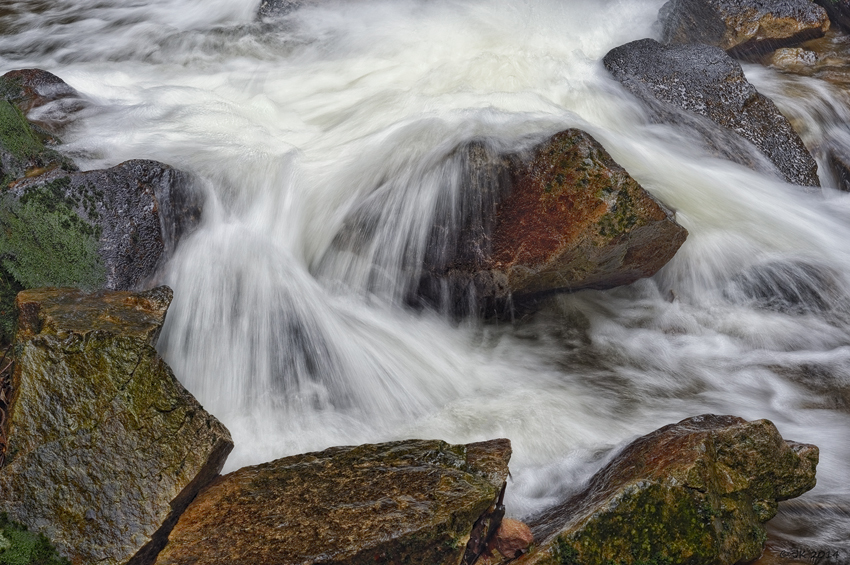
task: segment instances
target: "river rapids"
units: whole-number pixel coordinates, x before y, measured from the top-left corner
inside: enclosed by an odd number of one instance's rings
[[[616,448],[663,425],[706,412],[772,420],[784,437],[820,446],[817,488],[782,506],[772,528],[804,548],[850,548],[850,194],[839,191],[818,148],[835,141],[850,144],[850,94],[826,81],[744,63],[747,78],[789,117],[819,161],[822,188],[812,193],[710,155],[697,140],[670,126],[653,124],[636,100],[608,75],[600,61],[610,49],[634,39],[659,36],[655,18],[663,0],[329,0],[269,23],[256,21],[256,0],[4,0],[0,6],[0,71],[36,67],[56,73],[93,103],[67,130],[62,148],[85,169],[108,167],[130,158],[154,158],[196,175],[208,195],[202,226],[182,242],[158,278],[176,293],[158,348],[187,388],[232,431],[236,446],[225,470],[331,446],[418,437],[461,443],[505,436],[513,441],[512,478],[506,500],[509,516],[527,517],[573,494]],[[463,190],[453,149],[475,138],[510,151],[569,127],[586,129],[651,193],[670,207],[691,235],[673,260],[652,278],[609,291],[585,291],[553,298],[536,314],[485,323],[405,306],[410,264],[422,255],[435,211]],[[354,251],[336,244],[352,216],[370,217],[365,243]]]

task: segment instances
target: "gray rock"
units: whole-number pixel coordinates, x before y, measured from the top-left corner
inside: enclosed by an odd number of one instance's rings
[[[0,240],[0,256],[6,269],[26,288],[42,286],[79,286],[85,288],[136,289],[150,278],[181,236],[198,223],[201,209],[201,197],[188,175],[167,165],[153,161],[134,160],[125,162],[110,169],[79,172],[55,171],[19,182],[0,197],[0,221],[13,232]],[[56,242],[62,243],[64,252],[55,254]],[[32,228],[31,233],[21,233],[27,222]]]
[[[228,431],[187,392],[153,349],[173,293],[165,286],[143,293],[101,291],[92,295],[75,290],[46,289],[23,291],[18,296],[19,319],[5,467],[0,470],[0,510],[37,532],[45,534],[62,554],[76,563],[122,564],[149,563],[164,544],[176,520],[202,487],[216,477],[233,445]]]
[[[777,48],[797,44],[807,40],[823,36],[830,24],[826,11],[821,7],[808,0],[670,0],[660,11],[659,18],[663,26],[662,38],[665,43],[685,44],[690,43],[702,43],[719,47],[736,57],[748,58],[767,53]]]
[[[604,65],[612,75],[645,104],[655,121],[675,124],[695,131],[716,154],[758,170],[770,170],[769,161],[787,182],[805,186],[820,186],[817,174],[817,164],[789,122],[778,110],[772,101],[759,93],[745,78],[740,65],[719,48],[698,44],[665,46],[651,39],[643,39],[615,48],[604,57]]]
[[[825,9],[829,16],[830,20],[841,28],[846,31],[850,30],[850,0],[813,0]]]

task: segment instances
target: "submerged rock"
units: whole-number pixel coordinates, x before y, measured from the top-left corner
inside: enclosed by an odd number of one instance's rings
[[[499,504],[511,451],[508,439],[462,445],[450,445],[441,441],[411,440],[355,447],[336,447],[320,452],[298,455],[243,469],[219,478],[200,494],[181,517],[156,564],[251,564],[255,563],[353,565],[383,563],[403,563],[427,565],[460,564],[475,523]]]
[[[818,447],[783,440],[773,424],[766,420],[749,422],[733,416],[702,415],[666,426],[633,442],[592,478],[584,491],[562,505],[546,512],[531,522],[536,538],[544,540],[536,551],[516,563],[524,565],[539,564],[600,565],[611,563],[634,565],[641,563],[687,563],[691,565],[729,565],[754,559],[760,555],[766,536],[764,524],[777,513],[777,502],[798,496],[814,487]]]
[[[747,81],[739,64],[718,48],[700,44],[665,46],[649,38],[615,48],[604,57],[604,65],[611,74],[646,105],[654,121],[674,124],[694,130],[719,155],[758,170],[773,166],[787,182],[805,186],[820,186],[816,162],[788,121],[779,111],[771,100],[761,94]]]
[[[670,0],[660,11],[664,42],[677,44],[698,43],[715,46],[727,51],[733,56],[745,58],[767,53],[780,47],[798,44],[807,40],[823,36],[831,25],[825,9],[808,0]]]
[[[419,292],[433,301],[444,300],[446,292],[454,303],[450,309],[457,310],[470,303],[484,303],[487,310],[499,310],[509,300],[515,304],[547,293],[591,288],[602,289],[628,284],[653,274],[670,260],[685,240],[688,232],[674,221],[673,214],[647,192],[586,132],[570,129],[559,133],[535,147],[526,155],[488,157],[481,145],[469,145],[470,192],[492,202],[477,213],[454,236],[456,241],[432,247],[440,251],[426,258],[425,273]],[[437,233],[447,232],[442,226],[436,226]]]
[[[63,555],[78,563],[124,564],[149,562],[163,544],[176,519],[203,486],[216,477],[233,445],[228,431],[183,388],[154,348],[172,293],[166,286],[142,293],[105,291],[89,295],[77,290],[46,289],[25,291],[18,296],[19,324],[5,466],[0,472],[0,511],[49,538]]]

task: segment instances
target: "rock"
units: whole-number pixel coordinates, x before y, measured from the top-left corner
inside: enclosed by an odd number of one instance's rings
[[[813,0],[818,4],[824,8],[829,16],[831,22],[846,31],[850,31],[850,0]]]
[[[534,147],[527,155],[491,156],[480,143],[467,147],[470,171],[467,191],[485,200],[447,244],[428,246],[439,251],[427,256],[419,294],[431,301],[445,301],[446,286],[454,310],[472,302],[483,303],[485,310],[500,310],[505,303],[517,304],[551,292],[590,288],[603,289],[631,283],[652,275],[672,258],[687,236],[687,231],[674,221],[673,214],[643,189],[588,133],[570,128]],[[452,233],[446,226],[436,225],[436,233]]]
[[[779,68],[800,67],[811,66],[817,64],[817,54],[812,51],[797,47],[795,48],[781,48],[776,50],[772,55],[770,59],[770,64]]]
[[[604,65],[612,75],[647,106],[654,121],[674,124],[694,130],[719,155],[758,170],[773,166],[786,181],[803,186],[820,186],[817,174],[817,164],[789,122],[769,99],[759,93],[745,78],[740,65],[718,48],[700,44],[664,46],[651,39],[643,39],[615,48],[604,57]]]
[[[827,156],[828,162],[836,179],[838,189],[846,192],[850,192],[850,151],[841,146],[834,146],[827,149]]]
[[[8,516],[0,514],[0,563],[20,565],[71,565],[69,561],[58,555],[45,536],[33,533],[21,524],[8,520]]]
[[[304,2],[301,0],[262,0],[258,8],[258,17],[265,19],[281,17],[302,6]]]
[[[475,565],[499,565],[510,562],[526,553],[534,541],[533,535],[529,527],[525,524],[516,520],[505,518],[501,522],[495,534],[488,543],[486,550],[475,563]]]
[[[460,564],[474,523],[496,506],[508,473],[510,442],[504,439],[465,445],[450,445],[441,441],[413,440],[355,447],[336,447],[320,452],[298,455],[243,469],[220,478],[200,494],[181,517],[156,565],[179,564],[247,564],[252,563],[362,565],[378,563],[403,563],[429,565]]]
[[[660,19],[663,27],[662,36],[665,43],[679,44],[698,43],[716,46],[739,58],[749,58],[768,53],[776,48],[798,44],[807,40],[823,36],[830,26],[828,15],[823,8],[808,0],[671,0],[660,10]]]
[[[15,105],[36,127],[36,134],[40,133],[39,128],[49,136],[59,134],[64,126],[73,119],[73,115],[87,105],[78,92],[54,74],[40,69],[22,69],[8,72],[0,78],[0,96]],[[30,113],[36,109],[41,109],[37,112]]]
[[[537,538],[543,541],[538,549],[516,563],[524,565],[545,564],[601,565],[615,562],[621,565],[636,565],[640,563],[687,563],[691,565],[729,565],[754,559],[760,555],[766,536],[764,523],[777,513],[777,502],[798,496],[814,487],[818,447],[783,440],[773,424],[766,420],[749,422],[733,416],[702,415],[666,426],[631,443],[591,479],[586,489],[574,498],[534,519],[530,524]]]
[[[32,179],[21,180],[0,195],[0,277],[21,289],[47,286],[74,287],[90,290],[101,288],[126,290],[138,288],[152,277],[156,269],[172,251],[178,239],[200,220],[201,198],[189,175],[157,161],[126,161],[110,169],[81,172],[54,171]],[[0,305],[0,311],[11,312],[9,305]]]
[[[58,168],[66,172],[77,170],[76,164],[52,149],[45,147],[43,139],[26,119],[20,109],[7,99],[0,99],[0,192],[17,179],[39,175],[46,171]]]
[[[149,562],[163,545],[173,524],[198,491],[217,475],[233,445],[228,431],[183,388],[154,348],[172,293],[166,286],[142,293],[100,291],[90,295],[77,290],[45,289],[23,291],[17,298],[20,314],[5,466],[0,472],[0,510],[36,532],[45,534],[63,555],[78,563],[124,564]]]

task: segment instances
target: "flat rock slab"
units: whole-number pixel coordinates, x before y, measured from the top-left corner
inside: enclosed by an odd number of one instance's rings
[[[654,121],[674,124],[693,129],[716,154],[758,170],[771,165],[788,182],[804,186],[820,186],[816,162],[788,121],[779,111],[771,100],[762,95],[747,81],[739,64],[719,48],[698,44],[665,46],[651,39],[643,39],[615,48],[604,57],[604,66],[626,89],[640,99],[649,110]]]
[[[642,563],[686,563],[690,565],[729,565],[754,559],[760,555],[766,538],[764,523],[777,513],[777,502],[798,496],[814,487],[818,450],[816,446],[784,441],[768,419],[749,422],[734,416],[703,415],[666,426],[631,443],[591,479],[586,489],[574,498],[534,519],[530,524],[537,539],[544,540],[538,550],[517,562],[518,564],[635,565]]]
[[[797,44],[807,40],[823,36],[830,26],[830,20],[825,9],[809,0],[672,0],[661,8],[660,17],[663,27],[662,35],[665,42],[678,44],[699,43],[720,47],[736,57],[748,58],[767,53],[777,48]]]
[[[246,565],[323,564],[345,565],[387,563],[432,565],[459,565],[475,522],[496,505],[507,476],[511,448],[508,439],[464,445],[450,445],[442,441],[412,440],[355,447],[336,447],[321,452],[298,455],[239,470],[216,480],[190,505],[171,534],[169,542],[156,561],[158,565],[195,564]]]
[[[100,291],[91,295],[75,290],[42,289],[20,292],[17,303],[21,314],[15,348],[16,364],[12,379],[12,396],[5,467],[0,472],[0,510],[37,532],[45,534],[63,555],[75,563],[112,565],[151,562],[177,518],[202,487],[216,477],[233,445],[228,431],[185,390],[153,348],[172,296],[170,289],[161,287],[142,293]]]

